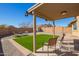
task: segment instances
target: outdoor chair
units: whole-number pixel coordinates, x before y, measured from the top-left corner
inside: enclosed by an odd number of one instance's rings
[[[71,50],[72,47],[69,47],[67,52],[63,52],[63,53],[59,55],[64,56],[78,56],[79,54],[79,39],[74,39],[72,44],[70,43],[71,44],[67,43],[70,45],[70,44],[73,45],[73,50],[72,48]]]
[[[47,46],[47,52],[49,52],[49,48],[56,47],[56,44],[57,38],[50,38],[47,43],[43,43],[43,46]],[[42,51],[44,51],[44,48],[42,48]]]
[[[48,43],[43,43],[43,46],[47,46],[47,50],[48,54],[50,53],[49,48],[53,49],[52,46],[53,48],[54,46],[54,50],[50,51],[53,52],[59,55],[60,53],[61,55],[62,43],[65,36],[64,32],[62,35],[61,35],[57,38],[50,38],[48,41]],[[42,51],[44,51],[44,48],[42,48]]]
[[[63,53],[61,51],[62,47],[63,39],[64,41],[65,34],[64,33],[58,37],[56,44],[56,49],[52,52],[54,52],[59,55],[59,54]]]
[[[79,39],[74,39],[74,51],[71,52],[75,53],[79,55]]]
[[[63,40],[64,40],[65,34],[63,32],[62,38],[60,40],[60,49],[61,51]]]
[[[59,49],[63,40],[64,37],[62,36],[64,35],[60,35],[57,40],[56,47],[56,49]]]
[[[64,44],[64,37],[65,37],[65,34],[61,35],[60,38],[57,40],[57,43],[58,43],[56,46],[58,46],[59,43],[59,47],[56,48],[55,53],[60,56],[77,56],[77,54],[76,53],[73,53],[73,51],[70,48],[69,46],[67,47],[67,49],[66,49],[67,51],[62,51],[62,49],[65,49],[66,47],[62,45]],[[65,43],[65,45],[69,45],[74,43],[69,43],[69,42]],[[62,37],[62,38],[61,37]],[[61,39],[60,39],[61,38]]]

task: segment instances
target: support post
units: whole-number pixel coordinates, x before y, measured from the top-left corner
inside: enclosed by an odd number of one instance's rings
[[[54,30],[53,28],[54,32],[53,31],[54,35],[55,37],[55,21],[53,21]]]
[[[54,30],[53,28],[54,31],[54,35],[53,38],[55,38],[55,21],[53,21]],[[55,46],[55,54],[56,52],[56,44]]]
[[[75,17],[75,18],[77,21],[77,29],[79,32],[79,16]]]
[[[36,16],[34,15],[34,11],[33,14],[33,51],[35,54],[36,50]]]
[[[73,36],[73,23],[72,25],[72,31],[71,32]]]

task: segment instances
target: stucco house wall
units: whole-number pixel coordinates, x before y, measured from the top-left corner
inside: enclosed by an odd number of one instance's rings
[[[78,21],[75,22],[77,25],[77,30],[73,30],[73,25],[74,23],[72,25],[72,35],[77,36],[79,36],[79,16],[77,16],[76,19]]]

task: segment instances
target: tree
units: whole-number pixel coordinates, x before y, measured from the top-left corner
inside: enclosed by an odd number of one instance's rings
[[[20,26],[18,27],[22,28],[26,28],[30,27],[31,23],[30,22],[26,23],[24,22],[18,25]]]
[[[16,27],[12,26],[0,25],[0,37],[10,36],[11,35],[15,34]]]
[[[0,29],[3,29],[7,27],[5,24],[1,24],[3,25],[0,25]]]

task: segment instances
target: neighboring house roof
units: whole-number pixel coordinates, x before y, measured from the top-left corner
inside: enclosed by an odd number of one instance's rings
[[[79,4],[77,3],[64,3],[66,4],[62,3],[39,3],[37,4],[36,4],[32,7],[29,9],[28,8],[28,13],[33,14],[36,14],[34,15],[41,17],[39,18],[44,18],[44,19],[52,21],[53,20],[59,20],[59,19],[73,16],[78,16],[79,14]],[[34,12],[35,13],[33,13],[33,12]]]
[[[76,23],[77,20],[76,19],[72,21],[71,21],[69,25],[67,26],[70,27],[72,26],[72,24]]]

